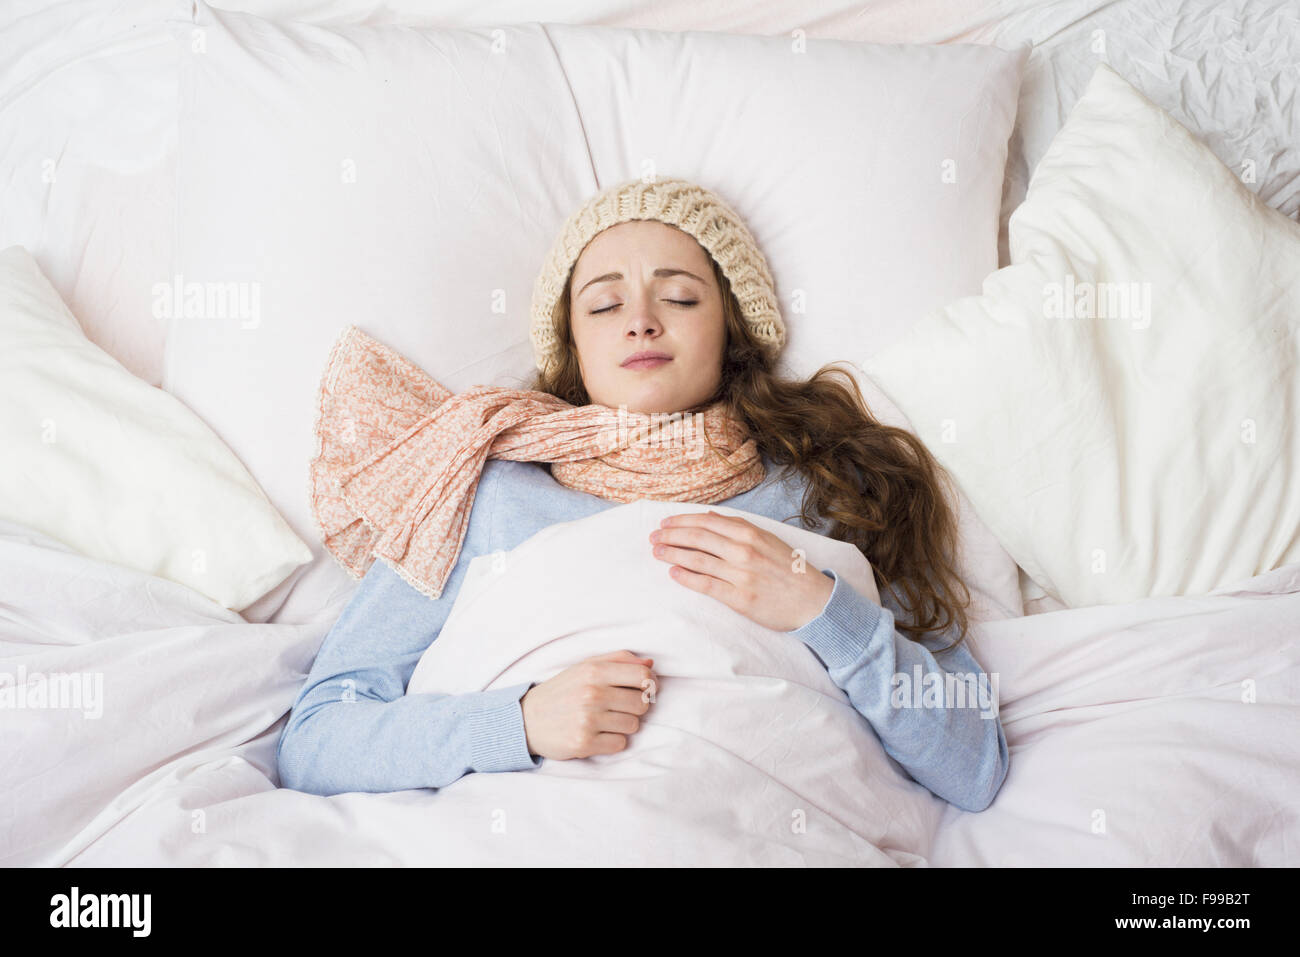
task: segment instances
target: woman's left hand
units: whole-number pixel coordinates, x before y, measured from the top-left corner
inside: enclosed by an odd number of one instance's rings
[[[807,564],[801,552],[743,518],[711,512],[685,513],[666,517],[650,536],[656,558],[671,563],[670,576],[685,586],[715,598],[756,623],[777,631],[793,631],[818,617],[834,589],[834,580]]]

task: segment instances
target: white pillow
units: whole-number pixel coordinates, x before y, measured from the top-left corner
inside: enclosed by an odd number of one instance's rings
[[[921,319],[904,342],[863,362],[866,370],[898,404],[1019,564],[1049,595],[1073,607],[1160,596],[1202,593],[1300,559],[1300,448],[1300,226],[1258,200],[1203,144],[1105,64],[1100,66],[1033,175],[1025,201],[1010,220],[1011,265],[986,278],[983,295],[963,298]]]
[[[686,176],[715,190],[745,218],[771,262],[789,331],[786,370],[805,375],[827,360],[851,360],[901,334],[922,312],[969,292],[997,265],[996,237],[1007,146],[1027,47],[1011,51],[980,45],[902,46],[766,37],[530,24],[491,29],[451,30],[274,23],[197,4],[199,51],[183,65],[179,153],[178,276],[203,294],[229,282],[246,293],[244,312],[199,308],[171,319],[163,384],[203,416],[234,448],[299,534],[316,543],[305,490],[316,393],[330,347],[343,327],[358,323],[456,392],[477,384],[522,385],[533,370],[527,324],[532,284],[564,219],[600,187],[639,175]],[[315,613],[351,587],[341,571],[322,561],[317,582],[297,603],[283,604],[288,585],[252,612],[285,621]]]
[[[177,78],[183,50],[188,57],[189,31],[190,0],[123,0],[109,4],[87,0],[54,3],[0,3],[0,93],[4,118],[0,139],[0,249],[22,244],[36,259],[89,338],[149,383],[161,382],[166,327],[151,314],[151,285],[172,272],[174,218]]]
[[[177,399],[137,378],[88,339],[28,252],[19,245],[0,251],[0,442],[6,463],[0,471],[0,516],[36,529],[87,555],[180,582],[234,611],[247,606],[312,557],[309,549],[289,528],[232,452]]]

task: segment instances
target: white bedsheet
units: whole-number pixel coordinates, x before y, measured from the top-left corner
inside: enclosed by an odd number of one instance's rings
[[[0,651],[4,673],[102,673],[102,718],[92,719],[73,709],[3,711],[0,864],[91,865],[424,864],[552,860],[573,806],[557,803],[528,811],[516,799],[525,792],[561,803],[619,787],[619,761],[548,762],[535,771],[468,775],[444,789],[322,797],[276,788],[274,751],[280,729],[325,628],[245,623],[183,586],[83,558],[12,523],[0,525]],[[858,836],[814,847],[807,862],[956,865],[989,864],[1300,865],[1300,586],[1300,565],[1290,565],[1208,597],[1157,599],[976,625],[972,649],[986,670],[999,674],[1002,718],[1011,750],[1010,774],[991,808],[970,815],[921,794],[919,826],[906,832],[925,834],[927,800],[937,811],[928,843],[873,854],[875,836],[845,817],[836,819]],[[782,793],[770,775],[752,771],[745,797],[714,793],[715,819],[682,827],[678,835],[706,842],[680,855],[747,854],[776,863],[804,864],[783,845],[755,838],[738,848],[708,833],[735,837],[728,811]],[[909,782],[849,779],[818,808],[849,807],[865,793],[895,794]],[[649,847],[627,826],[605,845],[614,863],[632,862]],[[598,804],[652,823],[654,801]],[[827,754],[788,771],[808,781],[843,755]],[[538,844],[505,839],[528,825],[551,829]],[[659,855],[671,853],[665,817],[660,816]],[[858,747],[870,753],[873,735],[863,726]],[[707,769],[669,771],[707,781]],[[673,748],[661,730],[658,746]]]
[[[150,795],[174,786],[183,792],[194,768],[270,788],[278,730],[329,626],[254,625],[184,585],[83,556],[29,527],[0,520],[0,682],[8,691],[0,712],[0,765],[6,769],[0,788],[0,866],[63,863],[96,837],[132,815]],[[74,706],[35,707],[42,686],[49,702]],[[202,806],[218,796],[191,792]]]
[[[933,865],[1212,866],[1297,866],[1300,854],[1300,564],[1290,564],[1206,596],[1151,599],[1009,619],[978,627],[973,651],[986,669],[999,671],[1003,721],[1012,754],[1008,777],[994,805],[976,816],[948,809],[929,858]]]

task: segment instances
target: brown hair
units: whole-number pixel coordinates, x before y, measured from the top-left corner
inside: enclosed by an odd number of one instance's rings
[[[805,381],[780,378],[774,373],[774,358],[750,335],[727,277],[710,257],[722,298],[727,335],[720,386],[698,409],[721,400],[746,424],[761,453],[781,468],[781,481],[798,471],[807,479],[799,517],[808,529],[828,519],[830,537],[855,544],[870,562],[882,587],[891,591],[910,621],[896,620],[898,630],[914,641],[956,625],[957,639],[942,651],[962,643],[968,626],[969,591],[961,581],[950,557],[957,552],[957,520],[941,486],[949,476],[915,435],[906,430],[883,425],[872,416],[852,374],[829,363]],[[549,393],[579,407],[591,402],[582,381],[570,323],[571,271],[555,308],[556,333],[561,346],[549,373],[536,373],[529,388]]]

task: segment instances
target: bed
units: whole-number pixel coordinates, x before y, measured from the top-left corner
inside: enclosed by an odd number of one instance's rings
[[[12,404],[1,427],[32,438],[0,492],[0,758],[0,862],[12,867],[577,864],[847,866],[1296,866],[1300,857],[1300,535],[1296,431],[1300,289],[1287,269],[1300,235],[1300,23],[1293,5],[1263,0],[1196,9],[1148,0],[986,3],[754,4],[463,4],[429,15],[419,4],[344,0],[138,0],[120,5],[12,3],[0,17],[0,268],[7,285],[5,342],[76,354],[51,375],[47,358],[11,365],[11,380],[56,396],[97,384],[93,402]],[[698,624],[710,671],[682,650],[683,678],[735,681],[737,715],[798,714],[834,743],[802,761],[671,718],[710,747],[674,748],[665,729],[619,759],[547,763],[547,773],[472,774],[444,789],[323,797],[280,788],[274,753],[292,701],[356,584],[321,547],[305,498],[312,404],[329,345],[347,320],[367,326],[455,389],[524,375],[530,355],[518,309],[555,226],[597,183],[682,168],[738,195],[783,289],[809,294],[792,321],[790,371],[805,374],[831,358],[858,362],[863,393],[880,420],[913,428],[957,477],[963,571],[975,592],[971,650],[997,681],[1011,769],[993,805],[975,814],[947,805],[908,779],[796,653],[758,661],[715,637],[726,624],[684,604],[665,613]],[[1081,282],[1120,279],[1105,257],[1159,248],[1136,272],[1160,291],[1182,281],[1242,304],[1237,327],[1182,337],[1177,370],[1159,365],[1171,342],[1112,325],[1086,341],[1097,379],[1057,378],[1108,406],[1077,433],[1077,393],[1036,391],[1034,470],[1017,473],[948,434],[950,396],[909,386],[927,375],[959,383],[1023,380],[1013,363],[1046,354],[1038,339],[1019,356],[1002,339],[1061,259]],[[1262,247],[1218,274],[1172,240],[1135,240],[1121,214],[1088,218],[1112,195],[1143,203],[1153,177],[1168,183],[1166,226],[1233,228]],[[1211,409],[1236,391],[1251,398],[1225,420],[1233,451],[1200,482],[1176,454],[1211,454],[1204,423],[1158,458],[1159,411],[1142,390],[1192,377]],[[492,625],[481,601],[433,655],[449,688],[507,684],[550,634],[581,629],[563,616],[537,623],[536,645],[478,659],[453,652]],[[1078,152],[1102,144],[1130,157],[1139,123],[1110,124],[1121,103],[1185,173],[1132,162],[1124,180],[1076,178]],[[1002,451],[1029,426],[992,430],[1029,401],[1023,387],[964,405]],[[741,108],[694,123],[657,84],[682,93],[712,83]],[[536,565],[609,532],[591,524],[524,544]],[[520,550],[509,594],[546,591]],[[723,751],[738,800],[707,800]],[[1108,490],[1105,468],[1132,461],[1139,441],[1148,458]],[[764,65],[803,56],[784,83],[762,83]],[[941,187],[912,188],[914,168],[933,159]],[[641,830],[613,851],[598,822]],[[233,297],[191,307],[192,284]],[[822,93],[853,82],[856,111]],[[1127,545],[1103,538],[1121,510]],[[1156,487],[1168,505],[1126,508]],[[642,503],[616,511],[620,523],[647,517]],[[1060,544],[1093,534],[1077,561]],[[931,110],[889,109],[904,94]],[[47,500],[18,484],[41,476]],[[844,226],[872,215],[879,233]],[[1089,477],[1087,500],[1064,477]],[[1157,480],[1178,468],[1176,496]],[[113,444],[75,440],[82,426]],[[1211,561],[1174,560],[1200,546]]]

